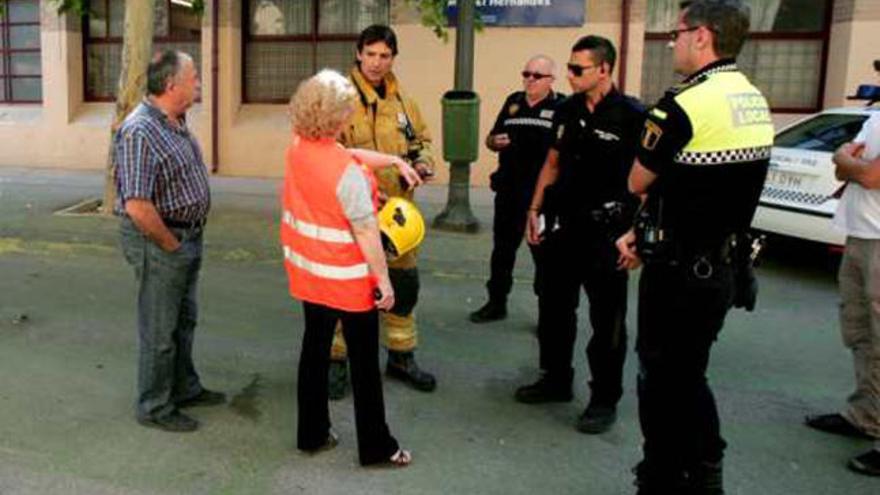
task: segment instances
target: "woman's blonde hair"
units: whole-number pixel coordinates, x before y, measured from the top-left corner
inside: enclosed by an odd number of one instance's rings
[[[319,73],[300,83],[292,97],[289,106],[293,129],[298,135],[308,139],[315,139],[333,137],[346,122],[350,116],[355,102],[356,92],[350,81],[339,73],[330,69],[323,69]]]

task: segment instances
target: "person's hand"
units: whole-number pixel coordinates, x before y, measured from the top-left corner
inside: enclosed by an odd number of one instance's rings
[[[847,155],[851,156],[855,158],[861,158],[866,144],[862,143],[849,142],[842,145],[839,150],[843,153]]]
[[[434,172],[432,168],[427,163],[421,162],[417,162],[413,165],[416,171],[420,177],[424,182],[430,181],[434,176]]]
[[[529,244],[534,245],[538,245],[541,241],[542,232],[540,226],[539,211],[530,208],[527,214],[526,239]]]
[[[384,191],[380,190],[378,190],[377,195],[378,205],[377,209],[381,210],[387,202],[389,198],[389,196]]]
[[[415,188],[423,183],[421,172],[411,166],[404,160],[397,157],[393,163],[399,172],[400,176],[407,185],[407,190]]]
[[[182,245],[182,243],[172,236],[173,242],[167,242],[163,244],[165,245],[159,244],[159,248],[168,253],[172,253],[180,249]]]
[[[387,276],[385,276],[379,280],[376,290],[378,291],[377,295],[376,304],[377,309],[384,311],[388,311],[394,306],[395,300],[394,291]]]
[[[618,260],[618,269],[623,270],[631,270],[637,268],[641,265],[641,260],[638,255],[636,247],[636,238],[634,230],[630,229],[617,240],[615,244],[620,254]]]
[[[508,134],[502,132],[501,134],[488,135],[486,145],[493,151],[499,151],[505,148],[510,145],[511,141]]]

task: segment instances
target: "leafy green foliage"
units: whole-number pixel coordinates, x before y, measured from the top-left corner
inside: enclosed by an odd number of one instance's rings
[[[420,19],[423,26],[430,28],[437,37],[447,43],[449,37],[448,28],[448,21],[446,15],[447,0],[405,0],[406,4],[414,6],[420,14]],[[474,27],[479,33],[484,26],[479,12],[475,11]]]
[[[88,0],[50,0],[51,3],[54,4],[56,9],[59,14],[63,14],[67,13],[81,17],[87,15],[89,10]]]
[[[445,11],[447,4],[447,0],[406,0],[407,4],[415,6],[421,17],[421,24],[431,29],[436,36],[446,42],[448,41],[448,29]]]

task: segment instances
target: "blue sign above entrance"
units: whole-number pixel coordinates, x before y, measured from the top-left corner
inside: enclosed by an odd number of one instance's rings
[[[578,27],[584,25],[585,11],[585,0],[474,0],[477,12],[485,26],[574,26]],[[456,0],[450,0],[446,11],[450,25],[455,25],[457,17]]]

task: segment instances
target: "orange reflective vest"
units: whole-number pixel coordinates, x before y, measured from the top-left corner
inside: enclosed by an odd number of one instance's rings
[[[287,148],[282,201],[281,239],[289,282],[290,293],[294,298],[351,312],[369,311],[375,307],[373,292],[376,285],[375,279],[352,233],[351,226],[337,197],[338,184],[347,167],[353,163],[360,165],[350,153],[332,139],[310,140],[299,138]],[[372,191],[374,211],[377,203],[377,187],[373,174],[364,167]]]

